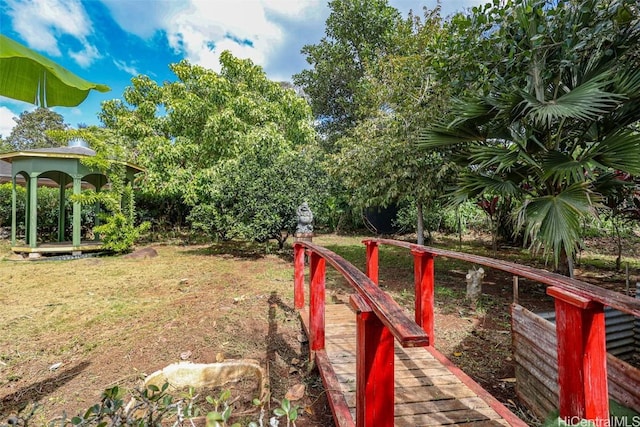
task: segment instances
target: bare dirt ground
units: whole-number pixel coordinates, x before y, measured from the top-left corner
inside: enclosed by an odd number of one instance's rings
[[[138,259],[116,257],[90,258],[67,261],[0,261],[0,303],[4,310],[0,318],[0,421],[38,401],[41,405],[30,425],[43,425],[63,412],[72,416],[99,401],[102,390],[117,385],[126,389],[139,385],[143,376],[182,359],[198,363],[215,361],[223,355],[226,359],[255,358],[268,370],[274,407],[291,387],[305,385],[305,396],[294,403],[300,406],[299,426],[333,426],[320,378],[309,369],[307,348],[292,301],[292,265],[290,253],[265,255],[264,246],[219,244],[185,246],[174,243],[154,246],[159,257]],[[436,347],[517,414],[531,424],[538,422],[516,401],[511,347],[509,306],[513,300],[511,276],[488,270],[484,280],[483,295],[475,308],[464,301],[465,275],[470,266],[440,260],[436,261]],[[612,270],[613,261],[607,244],[601,240],[587,243],[577,274],[584,280],[623,292],[625,275]],[[413,305],[411,254],[385,250],[381,255],[381,286],[409,308]],[[332,249],[362,268],[364,252],[360,237],[321,236],[313,241]],[[519,303],[534,312],[554,309],[541,285],[520,281]],[[490,239],[485,236],[470,236],[461,249],[490,256]],[[632,284],[640,279],[640,239],[631,239],[625,252],[636,257],[630,268]],[[541,263],[516,248],[502,249],[497,256],[543,267]],[[329,294],[339,298],[349,291],[336,276],[328,272],[327,285]],[[458,249],[446,236],[437,236],[434,245]]]

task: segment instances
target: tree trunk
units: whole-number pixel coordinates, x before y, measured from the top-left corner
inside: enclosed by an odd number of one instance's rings
[[[617,252],[616,265],[616,270],[619,271],[621,270],[621,264],[622,246],[622,242],[620,230],[615,220],[613,222],[615,234],[616,236]]]
[[[497,255],[498,246],[497,242],[498,238],[498,220],[493,218],[494,217],[490,217],[490,220],[492,228],[492,246],[493,256],[496,257]]]
[[[417,211],[417,245],[424,245],[424,224],[423,205],[421,201],[416,201]]]
[[[557,267],[558,273],[573,278],[574,276],[574,265],[573,258],[567,254],[566,250],[563,247],[560,257],[559,264]]]

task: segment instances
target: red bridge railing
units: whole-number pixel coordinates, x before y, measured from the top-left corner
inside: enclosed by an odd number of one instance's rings
[[[411,251],[414,258],[415,304],[415,320],[424,330],[429,337],[429,344],[433,345],[435,339],[434,330],[434,257],[441,256],[461,260],[508,272],[516,276],[531,279],[548,286],[547,293],[555,299],[560,417],[566,419],[580,418],[595,421],[596,425],[608,425],[609,413],[606,355],[606,340],[604,306],[609,306],[618,310],[640,317],[640,300],[574,279],[546,271],[505,261],[475,255],[428,247],[390,239],[368,239],[363,242],[366,246],[366,272],[373,282],[378,283],[378,249],[381,244],[403,247]]]
[[[430,338],[421,327],[410,319],[399,304],[377,286],[375,282],[362,272],[338,255],[323,247],[306,242],[295,242],[294,247],[294,304],[297,309],[301,309],[305,306],[304,292],[305,253],[309,259],[309,338],[312,357],[319,358],[324,357],[325,341],[325,283],[326,263],[332,265],[349,283],[357,291],[350,297],[350,303],[356,314],[357,336],[356,361],[356,416],[357,426],[394,426],[394,337],[404,347],[428,346]],[[340,419],[340,425],[353,425],[353,420],[347,408],[334,406],[334,400],[330,399],[335,416]]]

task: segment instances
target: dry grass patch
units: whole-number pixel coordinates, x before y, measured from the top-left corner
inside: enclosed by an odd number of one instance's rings
[[[120,257],[88,258],[64,261],[0,261],[0,303],[4,310],[0,322],[0,414],[6,416],[35,401],[44,404],[37,414],[36,425],[42,424],[64,411],[72,415],[98,401],[103,390],[114,385],[130,388],[138,384],[141,375],[155,371],[188,355],[188,360],[201,363],[215,362],[218,354],[223,353],[226,358],[254,358],[269,366],[273,395],[281,398],[290,386],[300,381],[312,382],[307,403],[310,407],[322,394],[317,380],[306,376],[306,348],[299,342],[300,325],[292,304],[293,283],[290,256],[264,255],[264,247],[180,246],[158,246],[156,258],[135,259]]]

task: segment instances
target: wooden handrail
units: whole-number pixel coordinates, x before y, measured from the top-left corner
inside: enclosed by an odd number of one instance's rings
[[[443,256],[489,267],[508,272],[518,276],[530,279],[549,286],[557,287],[624,312],[640,317],[640,300],[615,292],[572,278],[544,270],[507,261],[498,260],[482,256],[419,245],[408,242],[386,239],[368,239],[363,242],[368,241],[405,248],[416,251],[422,251],[439,256]]]
[[[327,249],[309,242],[295,242],[294,246],[304,247],[309,251],[318,255],[340,272],[349,283],[364,300],[379,319],[384,324],[403,347],[416,347],[429,345],[429,338],[422,328],[414,322],[391,296],[379,288],[372,280],[342,257]],[[298,292],[295,297],[298,301],[300,297]]]
[[[425,293],[433,292],[433,270],[425,274],[418,262],[421,254],[429,257],[444,256],[508,272],[547,285],[547,293],[555,299],[558,363],[559,404],[560,416],[565,419],[583,418],[594,421],[598,425],[609,421],[606,339],[604,305],[640,317],[640,300],[575,279],[532,267],[471,254],[440,249],[389,239],[366,239],[367,256],[366,265],[369,276],[378,278],[378,244],[385,244],[409,249],[414,256],[414,265],[416,288],[416,303],[420,297],[429,302],[428,295],[419,295],[418,291]],[[433,304],[416,304],[416,318],[424,319],[422,326],[433,331]]]

